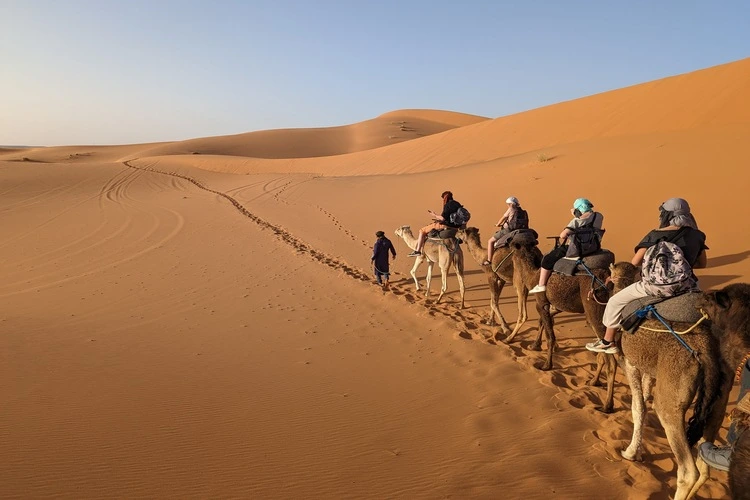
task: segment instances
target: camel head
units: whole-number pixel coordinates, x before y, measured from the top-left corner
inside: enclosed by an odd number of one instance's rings
[[[623,261],[612,264],[609,265],[610,275],[610,280],[614,285],[614,291],[616,292],[623,289],[628,286],[637,281],[638,278],[639,268],[629,262]]]
[[[408,236],[413,238],[413,234],[411,230],[409,225],[405,225],[398,228],[394,231],[397,236],[403,238],[404,236]]]
[[[720,337],[723,351],[725,347],[741,356],[750,351],[750,284],[731,284],[718,291],[706,291],[696,305],[708,315],[712,323],[712,331]]]
[[[478,228],[474,227],[465,227],[467,228],[462,228],[457,231],[456,237],[464,241],[480,242],[479,232]]]

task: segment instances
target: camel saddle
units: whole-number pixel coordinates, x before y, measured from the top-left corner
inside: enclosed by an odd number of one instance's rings
[[[494,244],[495,249],[509,246],[512,243],[517,243],[523,245],[534,244],[538,244],[538,233],[532,229],[517,229],[501,236]]]
[[[448,239],[455,239],[458,229],[459,228],[446,228],[441,230],[434,229],[430,231],[427,235],[428,239],[435,239],[439,240]]]
[[[615,258],[614,254],[610,250],[602,249],[580,259],[586,267],[591,270],[598,269],[608,269],[610,264],[614,264]],[[563,257],[555,263],[553,270],[558,273],[570,276],[589,274],[579,262],[579,258],[575,258]]]
[[[657,312],[666,322],[676,322],[693,324],[700,320],[703,316],[697,307],[698,301],[703,294],[698,291],[681,294],[670,298],[654,297],[650,296],[632,301],[623,309],[621,327],[625,330],[631,333],[635,332],[640,324],[645,318],[639,317],[636,313],[649,305],[653,305]]]

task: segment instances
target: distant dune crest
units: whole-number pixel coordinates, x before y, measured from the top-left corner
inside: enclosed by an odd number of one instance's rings
[[[449,111],[410,109],[392,111],[362,122],[337,127],[269,130],[156,144],[103,147],[38,148],[27,150],[0,150],[0,159],[53,162],[86,160],[84,154],[94,161],[118,161],[133,159],[174,162],[178,156],[183,164],[199,168],[230,173],[270,172],[289,173],[314,173],[324,175],[366,175],[425,172],[498,160],[562,145],[598,139],[750,124],[750,100],[746,97],[750,84],[750,58],[740,61],[586,97],[495,119]]]

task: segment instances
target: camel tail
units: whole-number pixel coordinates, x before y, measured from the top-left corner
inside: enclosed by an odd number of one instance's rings
[[[697,379],[698,383],[697,392],[693,415],[688,421],[686,432],[689,446],[695,445],[703,436],[706,425],[715,409],[717,403],[721,398],[721,388],[723,384],[724,375],[717,361],[705,355],[699,355],[700,366]]]

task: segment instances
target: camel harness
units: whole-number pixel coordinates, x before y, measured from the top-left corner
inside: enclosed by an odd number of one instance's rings
[[[667,330],[656,330],[645,328],[641,326],[638,328],[642,328],[646,330],[660,332],[670,332],[686,350],[701,364],[697,352],[688,345],[680,336],[691,331],[708,317],[706,313],[702,311],[702,317],[687,330],[680,332],[676,332],[662,316],[658,313],[653,305],[648,305],[634,313],[640,319],[645,319],[650,314],[667,328]]]

